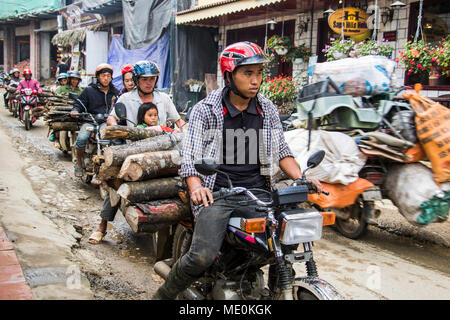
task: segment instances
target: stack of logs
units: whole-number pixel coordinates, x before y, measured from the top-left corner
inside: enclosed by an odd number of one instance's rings
[[[155,232],[180,221],[185,220],[190,217],[190,210],[182,180],[177,176],[181,161],[180,153],[183,133],[166,133],[150,129],[122,126],[108,126],[101,131],[101,138],[106,140],[119,139],[133,140],[129,144],[111,146],[104,149],[103,162],[96,176],[103,188],[109,192],[110,203],[113,207],[119,205],[124,216],[134,232]]]
[[[57,94],[51,91],[50,89],[44,88],[42,93],[40,96],[40,100],[45,103],[47,111],[45,112],[44,119],[49,127],[55,131],[78,131],[80,126],[79,120],[70,116],[70,112],[73,107],[73,100],[69,99],[67,94]]]

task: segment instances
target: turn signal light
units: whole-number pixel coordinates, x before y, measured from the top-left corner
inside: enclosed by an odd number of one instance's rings
[[[264,218],[256,218],[254,219],[247,219],[245,223],[245,231],[248,233],[264,233],[266,228],[266,219]]]
[[[333,212],[320,212],[323,218],[323,226],[334,225],[335,223],[335,213]]]

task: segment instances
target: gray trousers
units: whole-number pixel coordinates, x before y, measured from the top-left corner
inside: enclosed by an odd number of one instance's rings
[[[243,205],[238,203],[238,201],[246,201],[250,199],[246,196],[239,195],[216,201],[212,206],[203,209],[197,217],[190,249],[185,255],[180,258],[180,267],[182,272],[192,277],[198,277],[212,265],[221,248],[227,229],[229,219],[233,211],[244,208]],[[267,194],[254,192],[257,197],[264,201],[268,201]],[[245,206],[244,209],[255,211],[256,203],[252,202]]]
[[[108,192],[104,200],[102,209],[100,215],[103,220],[109,221],[113,221],[120,206],[120,203],[117,205],[113,207],[111,206],[109,193]]]

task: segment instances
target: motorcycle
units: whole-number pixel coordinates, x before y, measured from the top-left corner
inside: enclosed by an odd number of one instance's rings
[[[243,209],[235,212],[231,215],[222,248],[212,265],[202,277],[180,295],[183,299],[204,300],[237,300],[241,299],[264,300],[325,300],[342,299],[342,297],[332,285],[318,277],[318,273],[312,250],[313,242],[321,238],[323,225],[330,225],[334,223],[334,213],[330,212],[322,213],[313,209],[303,209],[297,206],[300,202],[307,202],[308,192],[317,192],[314,186],[303,179],[297,184],[271,192],[263,190],[229,186],[213,193],[215,201],[236,195],[245,195],[258,205],[256,213],[245,210],[246,201],[242,202]],[[174,236],[173,245],[173,261],[179,259],[190,247],[193,231],[179,223]],[[195,169],[203,175],[222,174],[213,159],[202,159],[195,164]],[[171,269],[165,260],[155,263],[154,271],[164,278]],[[306,171],[318,165],[323,159],[325,152],[319,151],[310,157]],[[306,263],[306,277],[296,277],[293,264]],[[270,194],[271,200],[267,202],[260,200],[251,191],[259,191]],[[262,268],[269,264],[268,289],[265,285]],[[303,247],[302,251],[296,251],[300,243]]]
[[[19,114],[19,119],[25,126],[25,130],[30,130],[33,124],[37,118],[33,114],[33,110],[37,105],[37,91],[27,88],[20,91],[21,97],[20,95]]]
[[[91,132],[85,148],[84,167],[83,175],[80,179],[87,184],[91,183],[94,176],[98,171],[101,164],[101,157],[103,153],[103,148],[110,146],[112,141],[108,140],[102,140],[100,137],[100,127],[106,120],[109,114],[97,114],[93,115],[87,111],[86,107],[76,94],[69,93],[69,99],[77,100],[86,112],[77,114],[85,122],[92,123],[94,127],[87,129]],[[72,144],[72,160],[75,165],[76,159],[74,147]],[[73,141],[77,140],[75,135]]]
[[[363,98],[359,101],[350,95],[343,94],[333,81],[329,78],[325,80],[305,86],[299,95],[297,112],[292,115],[290,119],[284,121],[283,126],[285,130],[292,130],[293,121],[299,121],[310,130],[319,129],[330,131],[339,131],[349,134],[356,133],[363,136],[367,132],[378,131],[377,137],[382,139],[387,148],[396,147],[400,144],[411,147],[415,145],[404,138],[407,129],[403,128],[403,121],[401,116],[405,114],[410,118],[414,114],[409,103],[394,99],[399,92],[408,88],[402,87],[395,91],[368,98]],[[344,236],[353,239],[358,239],[364,234],[369,224],[374,224],[374,219],[382,213],[375,206],[375,202],[387,197],[382,187],[389,166],[393,161],[386,158],[384,153],[378,154],[368,154],[366,163],[359,173],[359,177],[372,184],[370,188],[366,189],[359,194],[353,204],[343,207],[324,208],[333,210],[336,215],[335,228]],[[375,152],[367,149],[361,149],[363,153]],[[325,209],[316,205],[319,210]],[[397,120],[397,125],[392,124]]]

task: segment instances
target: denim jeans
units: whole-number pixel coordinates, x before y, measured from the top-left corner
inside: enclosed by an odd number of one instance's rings
[[[94,124],[88,123],[84,123],[81,127],[78,133],[77,138],[74,145],[76,148],[83,149],[85,148],[88,140],[90,136],[94,131],[88,131],[88,128],[94,128]],[[103,129],[106,125],[106,123],[102,123],[99,128],[99,130]]]
[[[180,263],[181,271],[192,277],[198,277],[212,265],[221,248],[227,229],[229,219],[233,211],[244,207],[237,202],[250,200],[247,196],[239,195],[216,201],[212,206],[203,209],[197,217],[190,249],[181,259]],[[253,192],[258,198],[264,201],[268,201],[268,196],[261,192]],[[250,210],[255,211],[256,203],[252,202],[245,206],[245,210]]]

